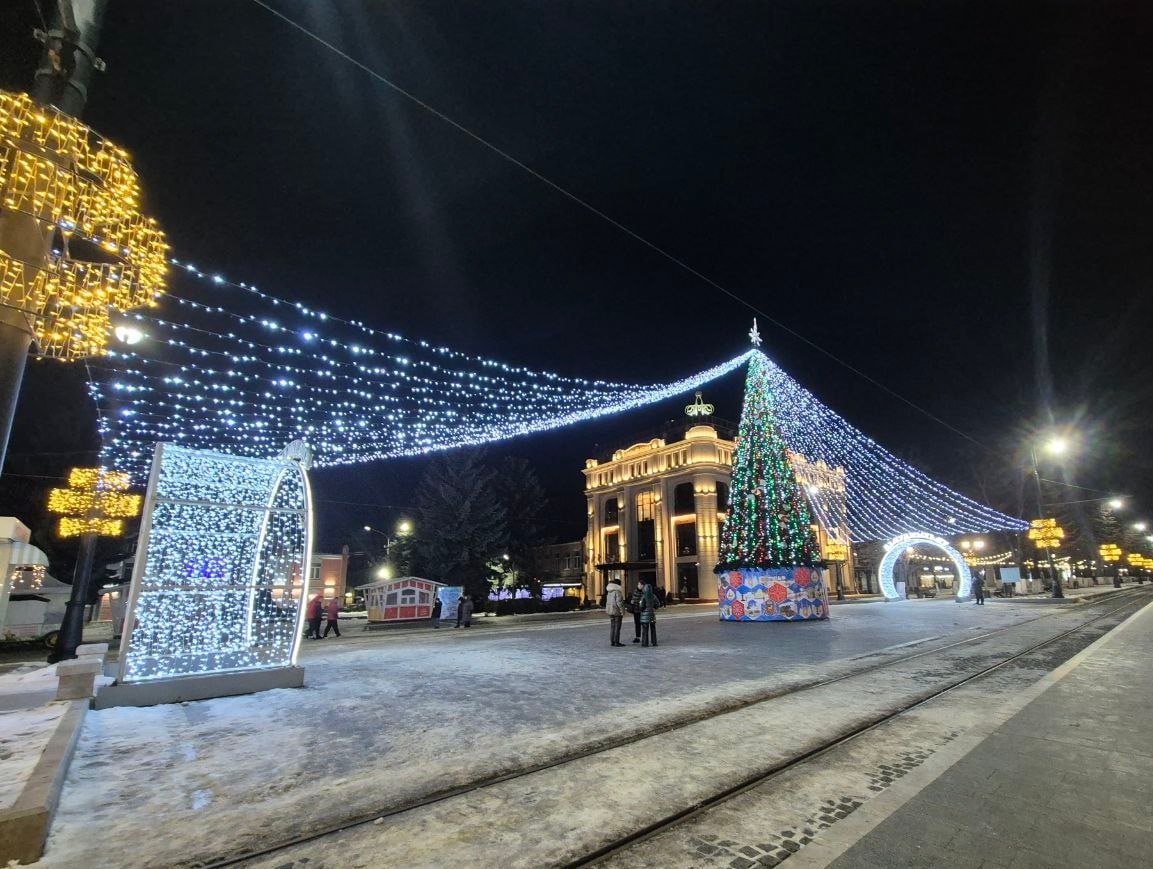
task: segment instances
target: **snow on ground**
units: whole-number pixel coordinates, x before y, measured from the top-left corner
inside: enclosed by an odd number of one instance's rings
[[[43,865],[182,866],[277,842],[480,778],[550,759],[559,754],[660,725],[750,695],[811,683],[825,674],[861,667],[853,658],[932,637],[962,636],[1042,616],[1038,608],[1004,602],[982,609],[945,600],[838,607],[829,622],[801,624],[718,623],[714,614],[665,617],[659,649],[609,648],[606,622],[538,625],[523,630],[473,631],[311,643],[303,654],[307,687],[170,706],[112,709],[89,713],[52,832]],[[144,830],[158,833],[145,852],[126,849]]]
[[[69,709],[69,704],[54,702],[33,707],[0,710],[0,809],[7,809],[16,801],[43,753],[60,718]],[[11,699],[24,695],[56,690],[55,667],[23,666],[0,676],[0,697]]]

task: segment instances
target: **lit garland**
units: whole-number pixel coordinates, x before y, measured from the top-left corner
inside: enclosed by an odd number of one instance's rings
[[[1056,519],[1050,518],[1032,520],[1027,536],[1037,548],[1044,549],[1048,548],[1054,549],[1060,546],[1065,536],[1065,532],[1057,523]]]
[[[853,542],[887,539],[912,531],[923,531],[944,537],[965,533],[1025,530],[1027,524],[955,492],[893,455],[830,409],[776,365],[769,360],[767,377],[777,411],[777,421],[787,446],[810,461],[824,461],[828,466],[845,468],[849,526]],[[825,498],[834,496],[820,491],[810,495],[816,515],[834,513],[836,505],[824,503]]]
[[[768,380],[768,360],[761,352],[754,352],[749,363],[737,443],[733,462],[729,513],[722,528],[717,572],[744,567],[812,567],[821,563],[821,556],[808,509],[777,425]]]
[[[163,446],[149,493],[138,556],[140,560],[133,577],[128,622],[132,626],[123,655],[121,680],[132,682],[241,670],[289,666],[295,663],[303,613],[301,602],[311,557],[311,503],[306,458],[299,453],[279,459],[251,459]]]
[[[196,278],[213,295],[228,295],[231,307],[174,294],[166,297],[181,317],[134,314],[131,321],[150,337],[138,345],[111,352],[108,365],[94,367],[93,393],[104,411],[104,461],[142,478],[155,441],[252,456],[272,455],[286,442],[302,438],[315,448],[317,466],[348,464],[472,445],[559,427],[649,404],[688,391],[740,367],[748,354],[670,384],[630,384],[575,378],[513,366],[365,326],[185,266],[176,273]]]
[[[27,216],[44,238],[44,249],[58,231],[63,244],[44,260],[35,254],[0,250],[0,304],[22,311],[32,323],[39,355],[71,359],[103,353],[110,330],[110,312],[153,305],[164,289],[167,269],[165,236],[153,220],[140,214],[140,188],[126,152],[76,120],[49,107],[38,106],[26,95],[0,91],[0,211]],[[91,256],[79,258],[84,246],[92,250]]]
[[[974,556],[963,554],[964,560],[971,566],[994,566],[1012,563],[1016,559],[1012,550],[1001,553],[987,556]],[[911,560],[935,563],[953,563],[951,558],[930,556],[915,550],[909,549],[906,556]]]
[[[48,512],[60,515],[58,533],[62,538],[91,533],[101,536],[121,536],[123,532],[123,520],[138,515],[142,497],[125,492],[131,486],[128,473],[111,471],[101,468],[73,468],[69,476],[69,487],[49,490]]]
[[[674,383],[643,385],[584,379],[515,366],[367,326],[173,260],[188,289],[166,295],[167,313],[130,315],[148,340],[110,353],[107,365],[94,366],[93,394],[103,410],[104,461],[142,480],[153,444],[159,441],[256,457],[274,455],[285,443],[301,438],[315,447],[317,466],[349,464],[478,444],[555,428],[661,401],[728,374],[748,361],[754,350]],[[942,535],[1024,529],[1024,524],[947,488],[892,455],[827,407],[762,355],[781,435],[788,448],[811,462],[845,470],[845,492],[811,495],[811,511],[827,528],[849,528],[853,542],[888,538],[915,529]]]
[[[13,591],[22,592],[34,591],[42,588],[43,582],[47,575],[47,567],[43,565],[19,565],[14,568],[10,575],[11,587]]]

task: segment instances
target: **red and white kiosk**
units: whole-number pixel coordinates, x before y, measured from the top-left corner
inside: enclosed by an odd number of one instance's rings
[[[443,583],[411,576],[375,582],[361,587],[364,594],[369,622],[388,622],[431,618],[433,605],[439,589],[446,587]]]

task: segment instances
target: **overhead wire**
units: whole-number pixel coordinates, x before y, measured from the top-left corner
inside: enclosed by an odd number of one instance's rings
[[[893,389],[775,317],[592,204],[577,194],[553,180],[387,77],[262,0],[251,0],[255,4],[363,71],[384,85],[508,162],[518,167],[546,186],[610,224],[633,239],[753,312],[765,320],[889,395],[966,440],[990,452],[994,452],[993,448],[970,435]]]

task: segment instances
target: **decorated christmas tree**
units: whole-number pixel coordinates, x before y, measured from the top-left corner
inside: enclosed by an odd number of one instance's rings
[[[807,502],[793,468],[776,419],[769,379],[770,362],[759,350],[751,355],[745,386],[744,400],[732,470],[730,509],[722,529],[717,572],[720,576],[718,600],[722,620],[798,620],[827,618],[827,591],[823,582],[821,554]],[[755,323],[749,336],[759,345]]]
[[[730,511],[721,534],[718,570],[743,567],[816,567],[822,559],[812,526],[808,505],[798,483],[776,421],[768,376],[768,359],[758,351],[751,357],[746,380],[743,406],[732,470]]]

